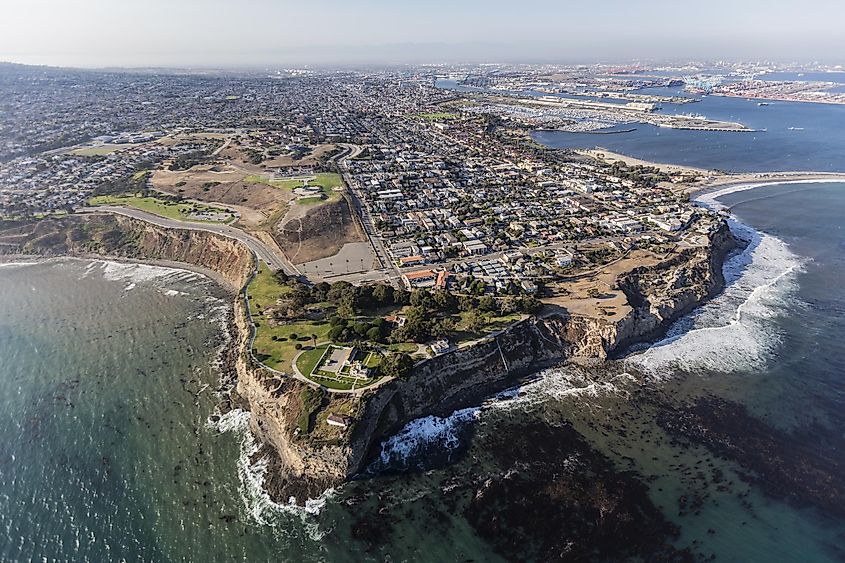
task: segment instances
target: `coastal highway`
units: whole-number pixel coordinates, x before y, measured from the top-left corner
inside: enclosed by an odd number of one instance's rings
[[[182,229],[211,232],[241,242],[253,251],[260,260],[264,261],[271,270],[283,270],[287,275],[298,276],[299,272],[287,258],[276,251],[268,245],[240,229],[225,224],[211,223],[201,223],[177,220],[163,217],[132,208],[116,206],[99,206],[78,210],[84,213],[109,213],[121,215],[151,223],[164,228]]]

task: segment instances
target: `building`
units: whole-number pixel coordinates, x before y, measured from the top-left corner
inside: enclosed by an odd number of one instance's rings
[[[464,248],[468,253],[473,254],[485,254],[487,251],[487,246],[482,242],[476,239],[471,239],[464,242],[463,243]]]
[[[423,256],[419,255],[411,255],[413,256],[399,257],[399,263],[401,267],[420,265],[424,264],[425,260]]]
[[[347,416],[341,415],[334,413],[330,413],[327,418],[327,423],[331,426],[335,426],[343,428],[348,428],[354,421],[353,419]]]
[[[444,354],[455,349],[455,346],[447,339],[439,339],[431,344],[430,347],[433,354],[438,355]]]
[[[431,287],[435,285],[437,278],[437,273],[431,270],[421,270],[423,271],[410,272],[402,276],[403,281],[407,289],[410,290],[417,288]]]

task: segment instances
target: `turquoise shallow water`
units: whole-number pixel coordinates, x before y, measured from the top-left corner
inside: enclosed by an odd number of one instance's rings
[[[29,265],[0,266],[0,534],[0,560],[150,561],[219,560],[223,553],[235,558],[267,554],[268,543],[253,541],[261,532],[246,515],[236,464],[241,449],[237,433],[220,433],[206,422],[218,402],[215,393],[219,377],[212,365],[218,350],[226,302],[212,296],[212,283],[194,273],[141,266],[65,260]]]
[[[102,262],[62,260],[0,268],[0,560],[156,561],[398,561],[501,560],[471,505],[491,480],[501,479],[501,458],[490,458],[491,446],[504,439],[514,448],[529,447],[525,424],[541,423],[550,441],[569,424],[597,451],[647,484],[649,498],[680,531],[673,544],[719,561],[841,561],[845,522],[810,502],[792,503],[745,478],[738,464],[703,447],[676,443],[657,425],[662,403],[630,399],[635,391],[622,373],[598,384],[566,369],[544,371],[539,380],[487,407],[465,409],[444,420],[417,420],[387,444],[374,474],[314,501],[304,510],[272,505],[260,491],[262,465],[247,460],[255,445],[244,439],[245,414],[234,411],[216,425],[207,422],[216,409],[219,373],[213,364],[219,350],[226,305],[211,282],[191,272]],[[610,370],[645,373],[655,397],[671,401],[717,396],[746,406],[751,416],[768,427],[801,434],[800,451],[841,463],[845,406],[843,335],[845,331],[845,184],[806,184],[769,187],[719,197],[743,221],[764,233],[736,224],[734,229],[753,240],[750,249],[727,263],[728,290],[670,331],[665,341],[614,364]],[[504,473],[523,476],[540,491],[547,484],[523,465],[545,461],[529,452]],[[526,553],[531,545],[573,532],[563,529],[529,531],[524,538]],[[501,506],[522,506],[521,492],[503,492]],[[718,470],[730,487],[722,488],[712,479]]]

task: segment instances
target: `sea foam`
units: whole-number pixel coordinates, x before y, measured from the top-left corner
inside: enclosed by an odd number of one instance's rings
[[[791,251],[786,243],[775,237],[757,231],[730,217],[727,222],[736,236],[748,242],[748,247],[726,261],[723,268],[726,286],[721,294],[672,325],[663,339],[640,352],[630,356],[625,360],[657,377],[668,375],[674,368],[688,371],[705,370],[732,372],[762,369],[778,351],[781,336],[772,318],[786,313],[790,298],[797,289],[797,277],[806,262]],[[695,201],[713,209],[725,208],[716,198],[729,194],[759,187],[764,184],[750,184],[731,187],[702,195]]]
[[[237,471],[241,485],[239,489],[246,514],[257,524],[271,527],[278,535],[288,535],[301,528],[290,526],[290,519],[294,518],[300,522],[303,529],[312,540],[319,541],[327,532],[321,529],[315,517],[320,513],[335,493],[334,489],[328,489],[315,499],[306,499],[304,506],[296,505],[296,499],[291,498],[287,504],[273,502],[264,487],[264,483],[269,464],[266,458],[253,459],[261,447],[249,429],[250,412],[240,409],[235,409],[219,417],[216,421],[209,419],[206,425],[222,433],[229,432],[236,434],[240,439],[240,451],[237,463]]]

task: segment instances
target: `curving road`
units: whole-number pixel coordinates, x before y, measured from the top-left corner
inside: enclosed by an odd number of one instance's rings
[[[244,244],[254,252],[270,269],[275,270],[281,269],[288,275],[296,276],[300,274],[284,255],[280,254],[263,242],[242,230],[225,224],[209,223],[198,223],[167,218],[136,209],[125,207],[104,205],[82,210],[79,212],[92,213],[100,213],[104,212],[121,215],[151,223],[164,228],[182,229],[211,232],[229,238],[234,239]]]

